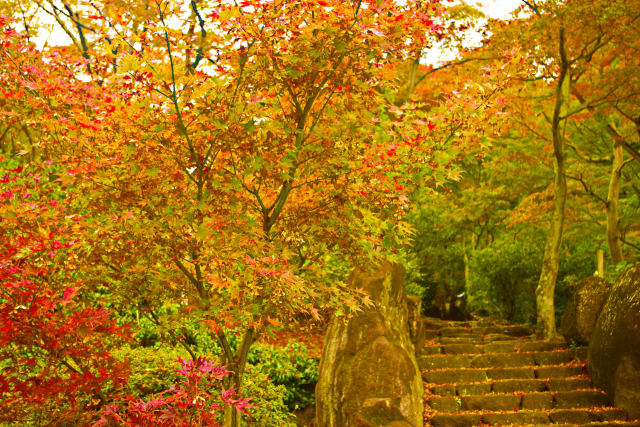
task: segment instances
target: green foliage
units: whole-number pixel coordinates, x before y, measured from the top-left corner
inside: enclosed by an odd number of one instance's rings
[[[635,264],[627,261],[623,261],[619,263],[607,266],[605,273],[605,279],[613,283],[625,272]]]
[[[295,343],[282,348],[269,345],[255,345],[249,354],[249,361],[255,368],[268,376],[274,384],[286,387],[286,392],[284,401],[289,409],[293,410],[306,407],[314,403],[314,391],[318,376],[318,362],[307,355],[305,346]]]
[[[297,409],[306,407],[314,403],[314,391],[318,376],[318,362],[308,355],[306,346],[295,343],[282,347],[258,343],[250,349],[245,375],[243,395],[253,397],[252,404],[256,407],[251,412],[251,420],[255,425],[274,426],[291,426],[291,412]],[[184,348],[170,338],[179,332],[162,333],[159,327],[138,314],[140,328],[135,337],[156,337],[150,346],[126,347],[120,348],[115,355],[120,360],[129,359],[132,372],[124,393],[144,398],[168,389],[177,379],[175,361],[179,359],[189,359],[190,355]],[[186,324],[183,328],[193,339],[192,352],[220,358],[220,349],[211,338],[204,338],[210,335],[204,327]],[[228,333],[230,346],[235,349],[240,342],[234,333]],[[172,310],[165,308],[158,310],[169,315]],[[136,315],[135,314],[125,314],[125,319]]]
[[[535,322],[536,313],[535,300],[535,289],[538,282],[546,238],[544,231],[533,227],[521,227],[516,231],[510,229],[484,249],[476,251],[472,257],[470,270],[472,287],[470,298],[470,308],[475,311],[503,317],[511,321],[527,323]],[[566,304],[565,287],[583,278],[591,276],[595,270],[595,250],[598,246],[594,239],[593,234],[579,227],[575,227],[567,233],[564,243],[565,248],[561,255],[557,283],[555,303],[557,316],[561,315]]]
[[[544,244],[543,236],[538,233],[518,239],[507,238],[496,241],[484,249],[475,252],[471,262],[471,287],[470,309],[475,310],[488,310],[490,314],[503,317],[511,321],[522,322],[532,322],[535,318],[535,288],[539,274]]]
[[[413,245],[408,254],[406,264],[412,267],[407,270],[407,283],[413,283],[423,289],[420,293],[416,288],[413,293],[424,297],[423,308],[427,309],[435,290],[435,284],[442,283],[455,292],[461,291],[464,285],[464,269],[463,252],[461,244],[457,241],[459,232],[456,218],[447,217],[441,210],[446,207],[436,204],[442,201],[439,197],[433,197],[410,213],[409,219],[416,230]]]
[[[254,407],[248,420],[252,425],[261,426],[265,426],[292,427],[296,425],[290,412],[285,402],[285,398],[290,393],[284,385],[275,383],[264,370],[264,365],[256,365],[248,364],[246,368],[244,383],[244,394],[253,398],[251,402]]]
[[[131,394],[143,399],[152,394],[159,393],[167,389],[177,382],[178,375],[176,371],[176,360],[181,359],[187,359],[190,357],[186,350],[173,347],[169,345],[155,347],[139,347],[133,348],[127,347],[123,347],[114,352],[114,356],[118,359],[123,360],[128,359],[131,367],[131,373],[126,388],[126,394]]]
[[[410,282],[406,284],[406,291],[408,295],[414,296],[423,297],[423,296],[425,292],[425,288],[414,282]]]

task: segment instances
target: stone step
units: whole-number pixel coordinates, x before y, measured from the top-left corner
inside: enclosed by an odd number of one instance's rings
[[[485,342],[484,337],[472,335],[466,335],[468,336],[446,337],[440,337],[438,340],[440,345],[449,344],[482,344]]]
[[[430,388],[430,392],[435,396],[460,396],[473,394],[494,393],[518,393],[527,392],[558,391],[567,391],[593,388],[590,379],[579,377],[573,378],[537,379],[512,379],[492,381],[450,384],[434,386]]]
[[[497,320],[485,319],[480,319],[468,321],[449,321],[436,318],[428,317],[423,317],[423,323],[425,328],[430,329],[430,328],[437,329],[444,327],[455,327],[464,328],[475,327],[494,326],[501,323]]]
[[[530,336],[535,332],[530,328],[525,326],[515,325],[474,326],[476,325],[462,326],[461,325],[451,326],[433,327],[431,323],[424,322],[425,330],[429,333],[434,333],[442,337],[453,337],[476,336],[483,337],[493,335],[507,335],[513,337],[525,337]]]
[[[640,421],[630,421],[614,420],[612,421],[594,422],[575,424],[564,423],[560,424],[549,424],[535,425],[535,427],[544,427],[553,426],[557,427],[559,425],[566,427],[599,427],[614,426],[636,427],[640,427]]]
[[[493,380],[520,379],[545,379],[569,377],[574,377],[582,374],[583,370],[583,366],[571,365],[560,365],[556,366],[543,366],[539,367],[531,366],[527,367],[505,368],[478,368],[444,369],[422,371],[422,379],[427,383],[434,384],[446,384],[470,382],[479,382]]]
[[[542,341],[535,341],[515,340],[511,339],[507,340],[488,342],[459,342],[433,343],[429,340],[423,350],[422,354],[472,354],[495,353],[529,352],[540,351],[551,351],[561,349],[566,349],[566,343],[557,341],[552,342]],[[570,350],[575,357],[579,356],[576,349]]]
[[[595,409],[555,409],[548,411],[539,411],[525,410],[506,412],[494,412],[480,413],[476,411],[470,412],[461,412],[454,414],[437,414],[430,418],[430,422],[433,427],[468,427],[488,424],[501,426],[514,425],[521,426],[551,424],[565,424],[565,423],[582,425],[593,422],[626,421],[628,416],[625,411],[617,408],[599,408]]]
[[[423,370],[428,369],[459,368],[471,368],[508,367],[529,366],[533,365],[540,366],[564,364],[572,361],[574,356],[573,352],[568,350],[560,350],[558,351],[524,352],[508,353],[494,353],[462,354],[452,355],[448,354],[424,355],[418,358],[419,367]]]
[[[440,344],[476,344],[478,345],[491,343],[504,342],[518,341],[522,342],[526,340],[519,338],[515,340],[513,336],[505,334],[495,334],[481,335],[469,334],[467,335],[436,337],[429,337],[432,339],[437,338]]]
[[[427,403],[431,409],[440,412],[479,411],[517,411],[522,409],[527,410],[539,410],[606,407],[608,403],[606,394],[599,390],[590,390],[565,391],[557,392],[531,392],[527,393],[479,394],[460,396],[432,397],[428,399]]]
[[[480,426],[577,425],[583,426],[630,425],[640,426],[640,422],[628,420],[627,413],[621,409],[608,407],[609,402],[605,393],[595,388],[586,374],[585,363],[588,348],[567,348],[565,340],[545,341],[536,340],[530,327],[497,324],[490,321],[450,322],[433,319],[424,319],[428,340],[418,359],[427,394],[425,405],[425,421],[434,427]]]

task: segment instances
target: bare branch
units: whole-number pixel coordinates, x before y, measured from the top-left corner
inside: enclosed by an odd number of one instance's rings
[[[590,195],[602,203],[606,206],[608,204],[606,200],[601,197],[591,189],[581,176],[580,177],[576,177],[566,174],[566,178],[571,179],[580,183],[583,187],[586,193]]]
[[[200,297],[203,299],[207,299],[206,291],[203,286],[201,281],[198,280],[186,267],[179,259],[175,258],[172,260],[178,268],[189,280],[196,288]]]
[[[640,161],[640,153],[623,138],[618,131],[613,123],[610,122],[607,126],[607,129],[611,135],[615,137],[617,142],[619,142],[622,146],[635,160]]]
[[[433,68],[427,72],[416,81],[415,85],[416,87],[429,75],[437,71],[450,67],[464,64],[465,63],[473,61],[486,61],[492,59],[488,57],[475,57],[473,58],[469,58],[462,60],[451,62],[438,67]]]
[[[600,157],[591,157],[586,155],[574,144],[567,141],[567,146],[573,149],[577,156],[582,160],[589,163],[600,164],[611,163],[613,159],[612,155]]]
[[[526,5],[534,12],[540,17],[542,16],[536,4],[532,1],[522,0],[525,5]]]

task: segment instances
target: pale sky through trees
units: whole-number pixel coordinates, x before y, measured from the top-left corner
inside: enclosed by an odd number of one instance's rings
[[[523,4],[521,0],[466,0],[468,3],[477,7],[489,17],[496,19],[509,19],[510,13]],[[436,45],[424,54],[420,63],[438,65],[456,58],[456,52],[450,50],[448,51]],[[466,37],[468,41],[467,47],[479,46],[482,39],[480,33],[471,29],[466,32]]]
[[[476,3],[483,5],[481,7],[484,12],[488,15],[493,18],[499,18],[506,19],[509,15],[514,9],[522,4],[522,0],[481,0]]]
[[[488,16],[492,18],[503,19],[508,19],[510,13],[516,8],[522,4],[522,0],[466,0],[471,4],[478,6]],[[46,42],[49,45],[66,45],[70,44],[69,37],[56,25],[54,19],[47,15],[41,17],[42,21],[50,26],[51,31],[45,31],[38,36],[35,41],[38,47],[42,48]],[[420,62],[435,64],[456,58],[455,52],[446,52],[436,46],[426,53],[424,59]],[[479,34],[469,33],[469,46],[478,45],[481,38]]]

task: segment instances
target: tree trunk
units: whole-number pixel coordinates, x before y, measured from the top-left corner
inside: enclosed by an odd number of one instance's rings
[[[624,164],[623,151],[622,145],[618,142],[614,140],[613,149],[613,162],[607,198],[607,238],[611,256],[612,263],[616,264],[623,261],[622,244],[620,239],[619,220],[618,210],[622,168]]]
[[[559,38],[559,46],[561,62],[561,67],[556,90],[556,95],[552,127],[554,155],[554,188],[553,209],[550,228],[546,244],[539,281],[536,289],[537,331],[538,336],[547,340],[555,338],[557,334],[556,329],[554,295],[559,267],[559,261],[565,215],[565,208],[567,196],[567,186],[565,172],[566,162],[564,133],[570,86],[570,65],[567,59],[565,44],[565,30],[561,27]]]
[[[471,245],[467,246],[466,236],[463,237],[463,245],[464,269],[464,275],[465,291],[467,298],[467,302],[471,298],[472,292],[472,286],[470,274],[470,265],[471,259],[476,248],[477,237],[472,231],[470,240],[470,244]]]
[[[597,273],[598,277],[604,278],[604,250],[602,249],[597,249],[596,253],[597,269]]]
[[[228,369],[232,370],[233,373],[228,375],[225,379],[224,386],[228,388],[232,386],[236,393],[241,393],[243,376],[250,348],[252,344],[256,339],[258,334],[256,328],[250,327],[246,330],[241,343],[235,354],[232,353],[224,332],[218,332],[218,340],[222,347]],[[224,427],[239,427],[241,423],[241,417],[237,410],[229,405],[224,407],[224,419],[223,423]]]

